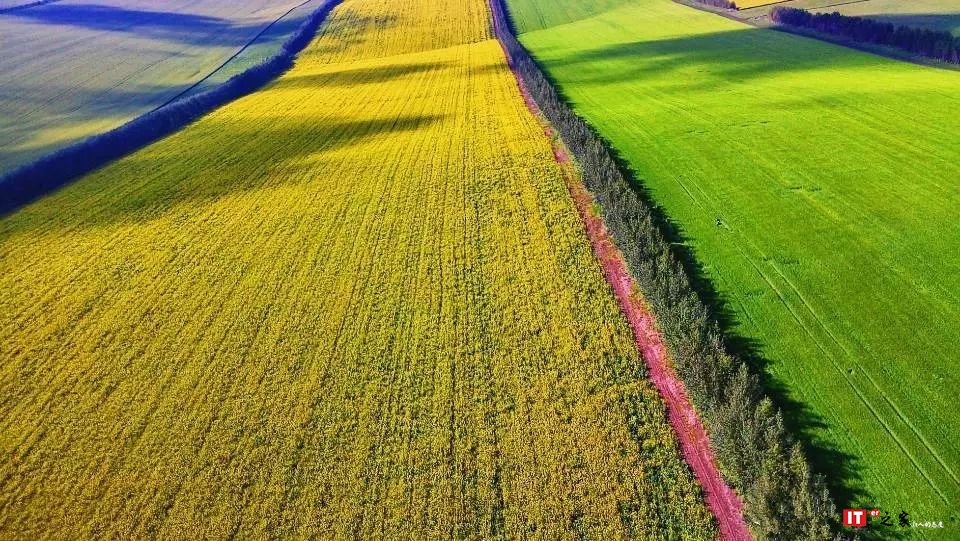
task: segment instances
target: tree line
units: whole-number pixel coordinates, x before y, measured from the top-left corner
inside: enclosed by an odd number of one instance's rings
[[[584,183],[600,207],[607,226],[654,313],[676,369],[708,431],[721,473],[744,501],[744,516],[756,539],[811,540],[838,539],[835,508],[821,476],[813,474],[800,444],[786,430],[781,413],[765,395],[757,378],[742,360],[729,353],[720,327],[695,290],[661,230],[653,206],[646,201],[618,163],[606,141],[572,111],[528,52],[516,39],[504,0],[489,0],[494,14],[494,31],[502,43],[510,66],[518,73],[543,114],[551,122],[580,165]]]
[[[771,20],[778,24],[807,29],[826,34],[843,37],[856,42],[891,46],[916,55],[943,62],[960,64],[960,39],[948,32],[917,28],[878,21],[866,18],[842,15],[838,12],[828,13],[814,13],[796,8],[777,6],[770,13]]]
[[[732,1],[726,0],[694,0],[699,3],[710,6],[715,7],[726,9],[738,9],[736,3]]]
[[[263,87],[291,67],[297,54],[309,44],[320,25],[340,0],[328,0],[309,16],[272,57],[234,76],[214,88],[192,96],[178,99],[140,116],[115,129],[90,137],[0,176],[0,215],[7,213],[88,173],[171,134],[211,111]]]

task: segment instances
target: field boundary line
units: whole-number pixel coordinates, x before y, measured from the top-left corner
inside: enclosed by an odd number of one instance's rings
[[[634,289],[626,288],[628,303],[639,302],[638,313],[649,316],[647,327],[664,347],[663,365],[675,375],[695,413],[702,422],[708,439],[701,442],[713,456],[725,482],[743,502],[737,519],[748,527],[747,538],[833,539],[839,531],[836,508],[822,476],[812,469],[803,443],[787,430],[780,411],[749,364],[729,351],[729,339],[708,299],[711,290],[698,287],[696,263],[683,253],[671,224],[634,175],[628,163],[598,131],[579,115],[546,70],[516,37],[505,0],[490,0],[494,31],[523,90],[562,141],[561,156],[572,155],[580,181],[592,199],[588,210],[600,215],[604,233],[617,252]],[[783,504],[771,509],[768,501],[779,501]],[[659,375],[651,369],[651,380]],[[721,535],[728,535],[721,523]]]
[[[0,14],[4,14],[27,9],[40,6],[55,3],[63,1],[61,0],[38,0],[30,3],[13,6],[6,8],[0,9]]]
[[[269,30],[294,11],[316,0],[306,0],[290,8],[290,9],[271,22],[226,60],[203,77],[190,86],[158,106],[151,110],[151,112],[160,109],[185,96],[208,80],[234,60],[240,56],[243,52],[249,48]]]
[[[135,118],[116,128],[90,137],[18,168],[0,177],[0,218],[41,197],[93,171],[178,131],[204,115],[262,88],[280,76],[293,66],[296,58],[313,40],[322,23],[341,0],[325,0],[281,46],[273,56],[237,74],[213,88],[198,94],[176,100]]]
[[[567,188],[597,261],[634,335],[634,342],[648,369],[648,379],[653,383],[666,407],[668,419],[676,436],[682,455],[704,491],[705,502],[717,521],[720,537],[724,541],[750,541],[752,538],[742,513],[743,503],[738,495],[725,481],[720,473],[705,427],[690,400],[684,385],[671,366],[667,349],[654,318],[642,297],[639,286],[630,273],[623,255],[606,227],[602,218],[593,208],[595,200],[583,183],[578,169],[560,134],[555,130],[527,89],[520,73],[510,67],[524,101],[532,115],[541,122],[548,137],[557,163],[561,167]],[[510,53],[501,41],[505,56],[509,59]]]

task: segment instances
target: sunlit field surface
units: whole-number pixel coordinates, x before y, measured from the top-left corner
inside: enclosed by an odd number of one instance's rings
[[[162,2],[146,0],[64,0],[11,10],[34,1],[0,1],[0,174],[72,143],[113,128],[172,99],[203,79],[202,88],[208,88],[277,51],[280,45],[321,2],[314,0],[300,7],[304,0],[169,0]]]
[[[715,539],[715,528],[639,358],[630,332],[595,259],[541,126],[528,112],[496,41],[491,38],[488,7],[483,0],[348,0],[338,7],[294,68],[272,85],[207,116],[181,132],[117,162],[0,221],[0,454],[0,537],[101,538],[303,537],[344,538]]]
[[[841,503],[906,512],[917,521],[944,521],[946,530],[913,530],[919,538],[956,539],[960,534],[960,422],[955,397],[960,381],[960,150],[960,73],[903,63],[783,33],[754,28],[664,0],[646,0],[580,21],[522,34],[521,39],[547,68],[576,108],[623,155],[650,196],[683,235],[686,245],[731,314],[733,331],[751,343],[793,428],[808,437],[817,470],[827,474]],[[512,0],[518,14],[556,5],[542,0]],[[518,16],[522,29],[529,19]]]
[[[525,31],[547,28],[603,13],[617,7],[628,4],[633,0],[588,0],[581,2],[564,1],[556,2],[515,2],[510,4],[510,13],[517,25]]]

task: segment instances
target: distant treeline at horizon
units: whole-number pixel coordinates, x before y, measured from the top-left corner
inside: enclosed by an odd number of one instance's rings
[[[826,34],[843,37],[856,42],[875,44],[894,47],[910,53],[934,60],[960,65],[960,39],[948,32],[923,29],[883,22],[861,17],[843,15],[837,12],[829,13],[812,13],[803,9],[777,6],[770,13],[771,21],[783,25],[807,29]]]

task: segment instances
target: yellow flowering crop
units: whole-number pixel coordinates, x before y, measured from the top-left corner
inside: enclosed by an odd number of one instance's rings
[[[293,69],[269,87],[210,114],[182,131],[0,220],[0,496],[0,537],[101,538],[301,537],[339,538],[713,538],[714,527],[636,352],[629,330],[595,261],[541,126],[527,110],[490,28],[484,0],[348,0],[339,7]]]

